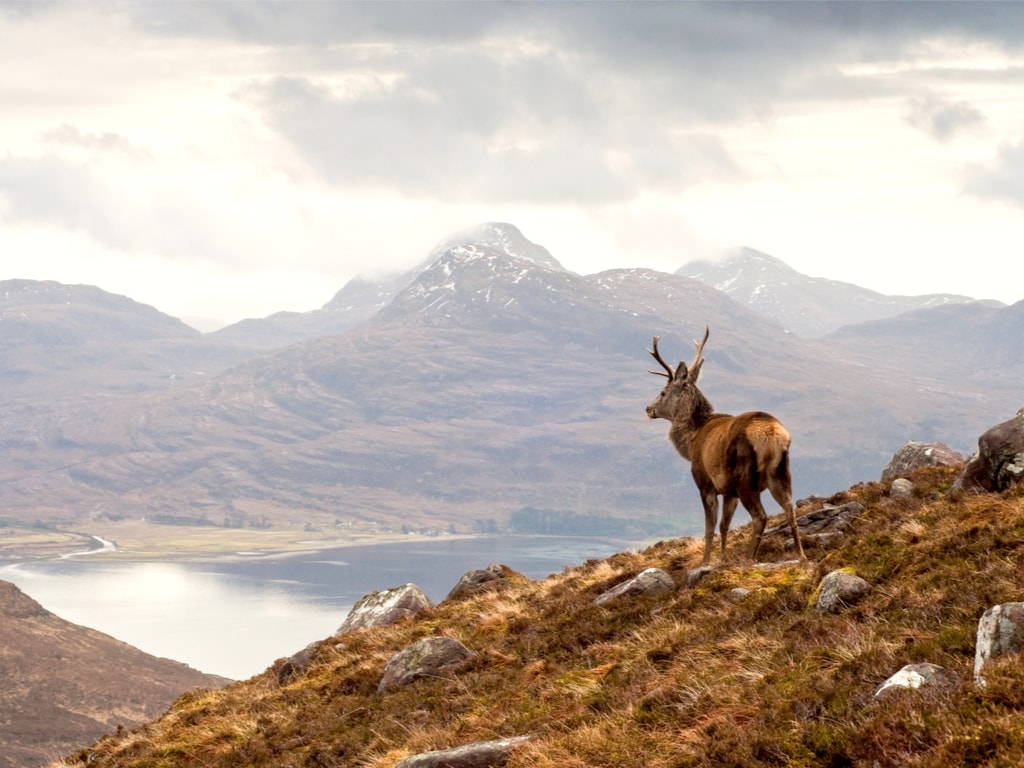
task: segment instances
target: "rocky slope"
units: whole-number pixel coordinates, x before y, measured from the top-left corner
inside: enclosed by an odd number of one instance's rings
[[[160,718],[136,730],[110,736],[67,757],[60,766],[122,768],[193,764],[208,766],[361,766],[375,768],[447,765],[429,753],[484,742],[499,759],[508,768],[571,766],[638,768],[736,766],[851,766],[955,768],[966,765],[1010,766],[1024,763],[1024,669],[1015,653],[987,663],[983,688],[973,678],[978,619],[992,606],[1021,599],[1024,550],[1024,484],[1000,496],[949,496],[956,468],[936,468],[913,474],[911,495],[897,498],[887,483],[860,484],[828,501],[864,507],[842,534],[808,547],[809,562],[757,565],[741,560],[745,529],[731,540],[731,563],[699,573],[700,543],[683,538],[581,565],[538,582],[507,574],[477,592],[451,598],[409,620],[316,641],[285,673],[285,659],[258,677],[218,691],[182,697]],[[399,658],[428,641],[461,644],[469,654],[437,675],[381,685]],[[662,569],[676,586],[649,594],[605,598],[611,590],[652,566]],[[942,668],[934,685],[877,693],[905,665],[924,663]],[[860,598],[830,604],[819,587],[834,573],[864,582]],[[786,561],[779,537],[766,548],[769,559]]]

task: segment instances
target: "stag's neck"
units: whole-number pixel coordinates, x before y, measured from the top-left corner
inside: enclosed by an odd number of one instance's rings
[[[670,439],[682,457],[687,460],[691,460],[691,450],[694,439],[700,430],[713,418],[720,415],[715,413],[712,405],[706,398],[701,395],[684,413],[680,413],[673,419],[669,434]]]

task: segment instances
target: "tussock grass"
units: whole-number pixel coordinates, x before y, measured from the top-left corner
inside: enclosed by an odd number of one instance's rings
[[[580,565],[540,582],[513,578],[512,586],[446,602],[400,625],[323,640],[307,673],[280,687],[275,677],[280,661],[262,675],[215,692],[198,692],[181,697],[162,718],[129,732],[116,733],[67,758],[62,765],[120,768],[264,766],[357,766],[388,768],[408,754],[526,733],[534,738],[511,755],[510,768],[674,768],[724,766],[854,767],[1024,765],[1024,666],[1017,657],[995,661],[986,671],[986,689],[973,686],[974,640],[978,619],[991,604],[1024,599],[1024,489],[997,496],[949,497],[954,471],[936,468],[916,474],[913,498],[890,500],[883,484],[862,484],[832,498],[833,504],[856,499],[867,508],[838,545],[814,551],[808,564],[765,570],[742,560],[746,536],[734,536],[731,563],[718,568],[692,589],[682,586],[672,594],[594,605],[595,596],[649,566],[662,567],[685,585],[685,571],[700,564],[702,542],[678,540]],[[418,638],[434,634],[454,636],[478,653],[464,670],[378,695],[376,690],[386,659]],[[817,614],[810,600],[826,572],[847,567],[874,585],[868,597],[837,615]],[[877,687],[906,663],[938,663],[951,673],[947,684],[873,699]],[[737,586],[751,591],[740,598],[732,593]]]

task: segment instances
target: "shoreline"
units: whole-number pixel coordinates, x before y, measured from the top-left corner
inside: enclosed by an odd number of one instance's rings
[[[86,558],[108,562],[249,562],[281,560],[334,550],[385,545],[509,538],[592,539],[618,543],[624,550],[648,547],[653,541],[637,541],[605,536],[575,536],[507,533],[421,534],[395,533],[371,533],[313,538],[304,530],[256,531],[182,526],[154,528],[151,524],[134,522],[127,524],[111,524],[96,526],[96,533],[69,530],[46,532],[29,531],[20,543],[0,535],[0,565]],[[92,545],[87,550],[80,549],[84,539]]]

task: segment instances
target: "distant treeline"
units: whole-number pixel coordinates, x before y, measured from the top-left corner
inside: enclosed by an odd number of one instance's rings
[[[264,529],[272,527],[267,517],[256,518],[245,515],[226,515],[223,520],[222,526],[209,518],[205,513],[198,516],[166,514],[155,514],[148,516],[148,520],[154,523],[166,525],[218,527],[231,528],[251,528]]]

